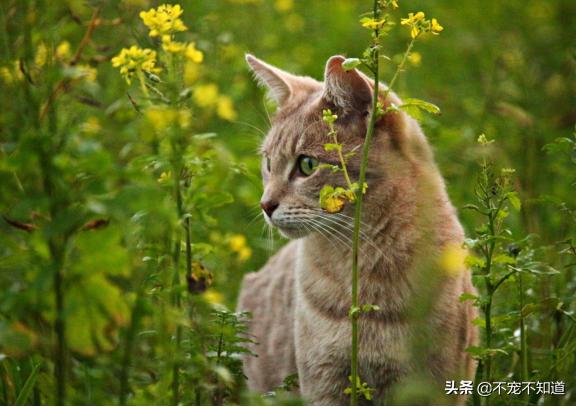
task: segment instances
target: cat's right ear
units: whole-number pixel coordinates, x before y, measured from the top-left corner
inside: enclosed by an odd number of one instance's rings
[[[271,65],[266,63],[250,54],[246,54],[245,58],[248,64],[258,81],[268,89],[271,97],[279,106],[284,104],[291,96],[293,92],[293,83],[297,78],[293,75]]]

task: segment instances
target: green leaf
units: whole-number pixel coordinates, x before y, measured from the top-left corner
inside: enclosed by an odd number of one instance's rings
[[[497,254],[493,259],[493,263],[500,264],[508,264],[512,265],[516,264],[516,259],[507,255],[503,254]]]
[[[343,70],[347,71],[351,70],[355,68],[361,64],[361,60],[357,58],[347,58],[344,62],[343,60],[342,66]]]
[[[477,300],[478,296],[474,295],[475,294],[468,293],[464,292],[466,293],[461,294],[459,298],[459,299],[460,302],[464,302],[470,300]]]
[[[361,308],[357,307],[354,307],[352,305],[349,311],[349,316],[351,319],[358,318],[361,312]]]
[[[404,102],[399,108],[418,120],[420,120],[420,114],[415,112],[415,108],[421,111],[437,115],[441,112],[439,107],[429,102],[424,101],[419,99],[411,98],[406,98]]]
[[[15,405],[29,405],[32,404],[28,402],[28,399],[36,382],[40,365],[40,363],[35,365],[30,374],[27,378],[15,402]]]
[[[472,255],[468,255],[465,259],[465,265],[470,268],[480,268],[478,269],[484,268],[486,264],[485,260],[479,257]]]
[[[521,202],[516,192],[512,191],[507,194],[507,199],[508,197],[509,202],[514,209],[518,211],[521,209]]]
[[[340,151],[342,148],[342,144],[328,143],[324,145],[324,147],[325,151],[329,152],[330,151]]]
[[[484,317],[477,317],[471,322],[475,325],[482,328],[485,328],[486,325]]]
[[[361,306],[362,313],[366,313],[375,311],[379,311],[380,309],[380,307],[376,305],[370,304],[365,304]]]

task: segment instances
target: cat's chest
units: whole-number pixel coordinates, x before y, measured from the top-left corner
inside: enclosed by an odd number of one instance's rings
[[[340,251],[323,249],[315,246],[313,242],[302,239],[296,249],[295,273],[297,300],[302,306],[312,310],[328,319],[339,320],[344,319],[348,320],[348,316],[352,301],[351,286],[351,268],[350,253],[344,249]],[[399,321],[403,319],[403,315],[411,291],[409,283],[405,276],[405,270],[387,269],[384,261],[380,262],[372,258],[364,257],[359,260],[359,304],[371,304],[379,307],[379,311],[372,312],[368,318],[386,323]]]

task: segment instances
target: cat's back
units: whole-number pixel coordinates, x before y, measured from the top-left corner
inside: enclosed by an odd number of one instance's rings
[[[244,371],[248,378],[248,383],[251,390],[263,392],[271,390],[281,384],[286,377],[297,372],[295,359],[294,336],[294,273],[296,256],[297,242],[291,241],[281,249],[257,272],[247,274],[243,279],[238,302],[237,311],[251,311],[252,318],[249,324],[249,333],[257,343],[249,347],[257,356],[245,356],[244,361]]]

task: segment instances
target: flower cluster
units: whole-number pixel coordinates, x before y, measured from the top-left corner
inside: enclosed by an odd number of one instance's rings
[[[229,245],[231,250],[236,253],[239,262],[244,262],[248,260],[252,255],[252,249],[248,246],[246,236],[239,234],[235,234],[229,237]]]
[[[163,50],[169,53],[174,54],[179,54],[185,56],[189,60],[195,63],[201,63],[203,60],[203,53],[195,48],[195,43],[186,43],[182,42],[174,41],[170,35],[162,35],[162,46]]]
[[[184,56],[189,63],[200,64],[203,60],[203,53],[197,49],[194,43],[189,43],[174,41],[173,36],[175,33],[188,30],[180,18],[183,12],[181,5],[168,5],[164,4],[155,9],[140,12],[140,16],[144,23],[149,29],[149,35],[152,37],[161,37],[162,50],[169,54]],[[133,76],[139,72],[152,73],[157,73],[162,70],[157,66],[157,56],[155,51],[148,49],[143,49],[134,46],[123,49],[116,57],[112,58],[113,67],[119,67],[121,73],[125,78],[128,84],[130,84]]]
[[[225,120],[232,121],[236,119],[237,113],[234,108],[233,103],[229,96],[221,94],[220,93],[217,85],[212,83],[198,85],[195,89],[193,94],[193,98],[195,102],[199,107],[210,110],[215,109],[218,116]]]
[[[409,13],[408,17],[401,19],[401,25],[405,25],[411,28],[411,36],[413,39],[417,38],[420,34],[429,32],[437,36],[444,28],[438,22],[436,18],[429,20],[425,18],[425,12],[420,11],[416,13]]]
[[[125,48],[116,56],[112,58],[111,62],[114,67],[120,68],[120,72],[124,77],[127,83],[130,84],[133,76],[139,72],[142,72],[154,74],[158,73],[162,70],[156,66],[157,60],[155,51],[148,49],[142,49],[136,46],[132,46],[127,49]]]
[[[177,32],[187,31],[187,28],[179,17],[183,14],[183,10],[180,5],[170,5],[164,4],[155,9],[154,8],[147,11],[141,11],[140,16],[144,23],[149,29],[149,35],[152,37],[156,37],[162,35],[171,35]]]

